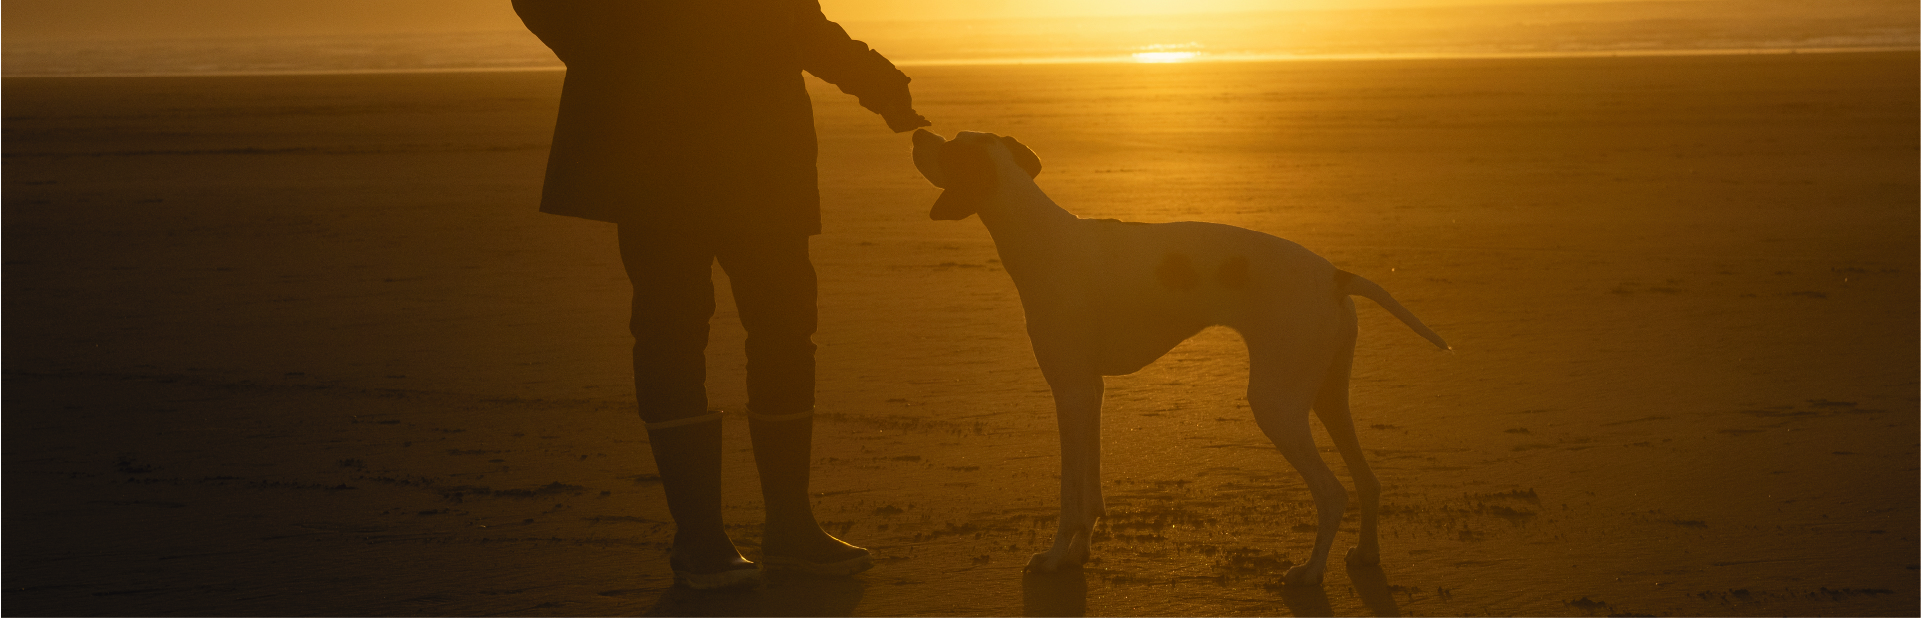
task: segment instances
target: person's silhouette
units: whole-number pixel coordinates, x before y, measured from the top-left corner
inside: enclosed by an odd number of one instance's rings
[[[741,557],[724,530],[721,517],[719,412],[708,412],[704,384],[704,349],[714,303],[710,267],[717,260],[730,277],[741,320],[747,332],[748,417],[767,510],[763,545],[765,566],[844,576],[872,566],[867,552],[823,532],[812,514],[808,491],[815,375],[816,277],[808,255],[808,237],[819,232],[816,141],[802,70],[839,86],[899,133],[931,124],[912,110],[907,77],[883,57],[824,17],[816,0],[512,0],[523,22],[568,66],[541,201],[541,211],[617,223],[622,260],[633,286],[632,331],[636,391],[676,530],[670,560],[678,582],[701,589],[759,583],[757,566]]]

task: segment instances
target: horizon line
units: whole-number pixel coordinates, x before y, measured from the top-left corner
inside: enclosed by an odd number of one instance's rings
[[[1044,65],[1084,64],[1156,64],[1165,65],[1272,62],[1335,62],[1423,60],[1573,59],[1623,57],[1630,58],[1808,54],[1921,52],[1921,46],[1865,46],[1861,47],[1649,49],[1626,50],[1543,52],[1321,54],[1202,54],[1172,62],[1144,60],[1131,55],[905,60],[893,63],[904,67]],[[0,74],[0,79],[239,77],[426,74],[431,73],[494,73],[565,71],[566,65],[455,67],[432,67],[393,69],[338,69],[109,73]]]

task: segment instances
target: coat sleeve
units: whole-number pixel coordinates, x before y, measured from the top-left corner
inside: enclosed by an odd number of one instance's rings
[[[825,18],[816,0],[807,0],[801,7],[800,55],[803,69],[829,83],[835,84],[843,92],[857,97],[863,107],[883,116],[895,131],[905,131],[930,124],[913,111],[908,77],[877,51],[870,49],[865,43],[851,38],[840,25]]]
[[[512,7],[528,29],[553,51],[566,64],[579,44],[568,30],[564,0],[511,0]]]

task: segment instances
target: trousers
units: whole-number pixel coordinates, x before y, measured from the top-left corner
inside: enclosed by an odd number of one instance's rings
[[[715,302],[711,268],[717,261],[729,277],[739,316],[746,333],[748,409],[758,414],[777,415],[804,412],[814,407],[815,369],[813,335],[817,327],[817,277],[808,255],[808,234],[767,232],[742,233],[669,231],[647,226],[621,226],[618,231],[622,261],[633,289],[630,329],[634,339],[633,364],[640,416],[650,423],[688,418],[707,413],[705,349]]]

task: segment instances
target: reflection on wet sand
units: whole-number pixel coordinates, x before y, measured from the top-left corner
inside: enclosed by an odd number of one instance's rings
[[[1079,566],[1065,566],[1052,573],[1028,571],[1022,575],[1023,616],[1085,616],[1088,589],[1084,570]]]
[[[1358,594],[1363,604],[1373,615],[1383,617],[1397,617],[1402,614],[1394,597],[1394,587],[1389,585],[1385,574],[1379,565],[1365,566],[1350,564],[1345,568],[1351,584]]]
[[[1294,616],[1335,616],[1329,597],[1322,586],[1281,586],[1276,589],[1279,593],[1290,614]]]
[[[651,616],[852,616],[863,595],[866,584],[858,579],[813,577],[775,572],[768,575],[766,587],[752,591],[698,591],[679,586],[670,587],[644,615]]]

